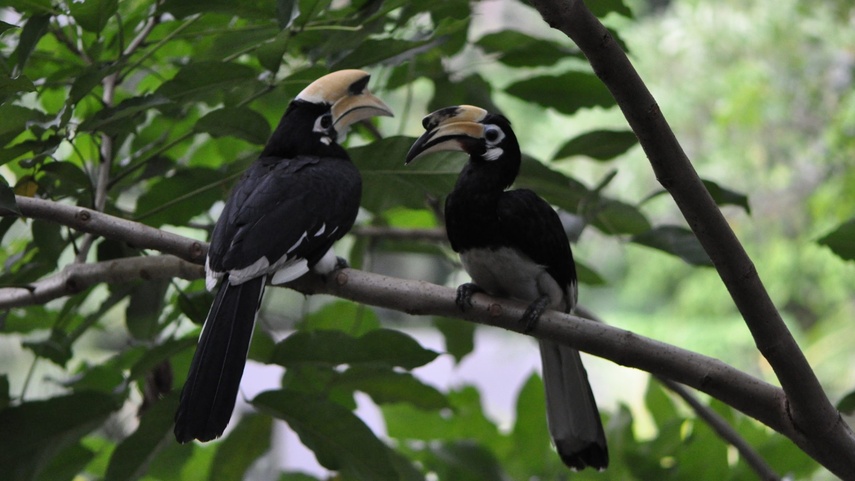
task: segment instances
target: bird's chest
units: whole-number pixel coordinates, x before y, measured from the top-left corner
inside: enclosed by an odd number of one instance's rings
[[[517,250],[509,247],[500,247],[496,248],[472,248],[459,253],[464,268],[475,283],[491,295],[501,297],[509,297],[524,301],[532,301],[544,294],[544,288],[541,284],[547,278],[551,279],[543,266],[537,264]],[[556,296],[556,300],[561,298],[557,284],[553,282]]]

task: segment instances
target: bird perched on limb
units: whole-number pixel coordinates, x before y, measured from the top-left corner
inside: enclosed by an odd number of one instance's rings
[[[557,214],[550,205],[532,191],[527,189],[507,190],[518,175],[521,162],[520,147],[508,119],[477,107],[464,105],[439,109],[423,119],[426,131],[412,146],[406,158],[407,163],[434,151],[461,151],[469,154],[469,158],[445,204],[446,229],[449,240],[473,282],[461,285],[457,292],[457,304],[462,310],[471,307],[471,297],[476,291],[530,303],[521,321],[526,329],[531,329],[546,308],[571,313],[577,301],[577,278],[569,241]],[[578,350],[545,340],[539,340],[545,389],[548,429],[562,461],[573,469],[595,468],[604,469],[608,464],[607,445],[597,406]]]
[[[250,166],[232,190],[212,233],[206,264],[206,288],[219,288],[204,325],[175,416],[175,437],[181,443],[195,439],[207,441],[220,436],[230,420],[245,364],[256,316],[266,283],[284,284],[311,271],[326,275],[347,264],[333,253],[332,245],[350,230],[356,218],[361,198],[361,176],[338,140],[354,122],[380,115],[392,116],[390,108],[368,91],[369,74],[359,70],[341,70],[321,77],[302,90],[289,105],[258,159]]]

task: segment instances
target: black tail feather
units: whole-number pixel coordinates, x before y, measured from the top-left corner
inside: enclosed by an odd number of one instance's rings
[[[547,418],[551,437],[562,460],[568,467],[579,470],[589,467],[602,470],[608,466],[608,455],[605,436],[598,409],[579,352],[575,349],[550,342],[541,340],[540,348],[546,397]]]
[[[266,275],[238,285],[230,285],[227,278],[222,282],[208,315],[180,398],[180,403],[176,413],[174,433],[178,442],[185,443],[195,439],[206,441],[219,437],[227,426],[232,414],[245,364],[257,312],[266,280]]]

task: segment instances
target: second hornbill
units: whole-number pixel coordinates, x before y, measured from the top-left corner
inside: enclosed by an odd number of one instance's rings
[[[515,299],[530,303],[521,320],[527,329],[531,329],[546,308],[571,313],[577,301],[577,278],[569,241],[558,216],[551,206],[532,191],[527,189],[507,190],[518,175],[521,163],[520,147],[508,119],[477,107],[464,105],[439,109],[423,119],[425,132],[412,146],[406,158],[407,163],[428,153],[440,151],[464,151],[470,156],[445,204],[445,217],[448,239],[474,282],[461,285],[457,292],[457,303],[461,310],[471,306],[471,296],[476,292]],[[548,428],[562,461],[573,469],[593,468],[604,469],[608,464],[607,445],[597,406],[578,350],[545,340],[539,340],[545,389]]]
[[[332,245],[350,230],[357,215],[361,198],[361,176],[346,152],[336,141],[353,123],[376,115],[391,115],[391,109],[366,89],[371,75],[359,70],[341,70],[321,77],[302,90],[289,105],[258,159],[247,170],[233,189],[213,230],[206,262],[206,287],[212,291],[219,282],[219,289],[205,322],[176,413],[174,433],[179,442],[206,441],[219,437],[225,429],[233,411],[256,317],[266,282],[283,284],[302,276],[310,270],[325,275],[346,264],[333,253]]]

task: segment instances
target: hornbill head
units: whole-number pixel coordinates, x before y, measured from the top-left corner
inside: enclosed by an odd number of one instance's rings
[[[515,162],[518,167],[520,157],[519,146],[508,120],[503,116],[491,113],[479,107],[468,105],[445,107],[432,113],[423,119],[422,123],[426,131],[413,145],[407,154],[406,164],[429,153],[444,151],[462,151],[468,153],[474,162]]]
[[[267,145],[262,155],[278,155],[283,157],[308,153],[317,153],[317,141],[326,146],[334,144],[345,135],[352,124],[374,116],[393,116],[391,109],[385,103],[370,92],[367,87],[371,75],[361,70],[350,69],[333,72],[316,80],[303,89],[293,100]]]

